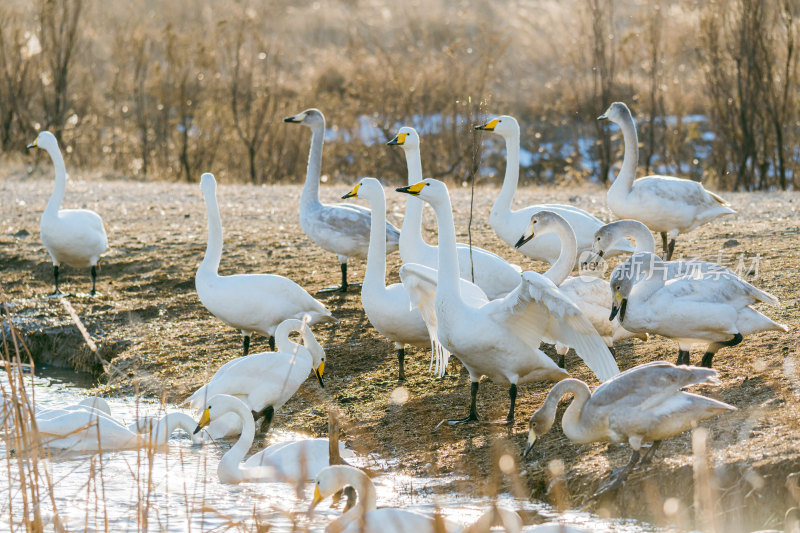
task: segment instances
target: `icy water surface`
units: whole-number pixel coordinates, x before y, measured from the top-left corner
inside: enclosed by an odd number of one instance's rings
[[[178,431],[171,437],[170,451],[152,454],[145,451],[130,451],[79,455],[54,452],[39,471],[49,474],[50,483],[40,482],[40,507],[47,529],[52,529],[56,516],[68,530],[116,531],[254,531],[259,526],[270,525],[270,531],[290,531],[295,527],[319,532],[341,513],[341,508],[331,507],[329,498],[311,513],[307,512],[314,487],[310,482],[301,490],[283,483],[249,483],[228,486],[217,481],[216,464],[232,442],[194,446],[186,433]],[[453,479],[410,477],[390,473],[374,478],[379,506],[400,507],[432,514],[437,505],[447,517],[458,523],[471,524],[488,506],[490,501],[453,493],[443,496],[430,489]],[[83,386],[90,385],[81,374],[47,369],[25,379],[30,392],[32,382],[37,409],[60,407],[77,403],[86,396]],[[505,494],[498,499],[504,507],[534,512],[549,519],[584,527],[589,531],[638,533],[656,530],[639,522],[602,520],[588,513],[568,512],[560,515],[544,504],[519,500]],[[0,523],[22,527],[23,493],[20,489],[19,464],[0,439],[0,455],[6,459],[0,466],[5,472],[0,487]],[[109,398],[113,417],[127,424],[143,416],[162,416],[166,408],[155,403],[127,398]],[[299,437],[292,434],[276,433],[271,436],[271,443]],[[8,375],[0,371],[0,388],[8,391]],[[385,463],[384,459],[373,457],[363,461],[373,467]],[[166,406],[167,411],[182,410],[174,406]],[[53,487],[51,500],[48,484]],[[53,500],[58,513],[53,512]]]

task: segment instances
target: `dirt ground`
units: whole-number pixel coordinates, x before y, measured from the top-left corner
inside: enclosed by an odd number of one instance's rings
[[[361,308],[359,292],[318,296],[340,322],[314,328],[327,353],[325,390],[311,379],[276,416],[276,426],[324,435],[328,407],[342,411],[347,442],[360,453],[375,452],[390,460],[392,468],[417,475],[454,474],[458,491],[491,494],[500,488],[572,508],[588,508],[605,515],[641,518],[659,525],[722,531],[748,531],[764,527],[780,527],[785,509],[795,504],[791,474],[800,470],[800,424],[798,278],[800,259],[800,195],[789,193],[726,193],[737,213],[679,238],[676,254],[715,260],[735,268],[741,259],[755,284],[781,298],[780,307],[761,310],[791,328],[787,334],[772,332],[747,337],[738,347],[722,349],[714,361],[723,385],[701,391],[738,407],[738,411],[706,422],[708,456],[694,455],[691,432],[665,442],[651,466],[635,473],[613,501],[594,502],[591,497],[612,466],[622,466],[630,455],[627,446],[573,445],[556,425],[526,460],[520,459],[529,417],[545,398],[549,384],[521,385],[517,405],[517,420],[511,432],[499,425],[482,423],[433,431],[439,420],[467,413],[470,380],[457,362],[449,366],[450,375],[438,381],[428,373],[429,351],[408,349],[407,380],[399,391],[393,346],[372,329]],[[241,354],[241,336],[206,312],[196,296],[193,277],[206,249],[206,216],[198,184],[147,183],[90,177],[69,182],[64,207],[87,207],[103,215],[111,247],[100,262],[97,297],[88,297],[89,272],[62,268],[62,288],[111,364],[98,378],[97,391],[103,394],[141,394],[181,402],[223,363]],[[49,171],[29,177],[19,170],[0,181],[0,288],[14,322],[23,330],[36,360],[98,370],[91,354],[61,339],[60,332],[75,330],[58,299],[43,297],[52,291],[52,266],[38,236],[39,219],[52,188]],[[336,257],[317,248],[301,231],[296,211],[301,187],[288,185],[254,187],[221,183],[218,190],[225,240],[220,274],[265,272],[289,276],[313,294],[340,281]],[[543,271],[547,268],[513,251],[493,234],[487,219],[498,189],[486,186],[476,189],[472,241],[528,269]],[[568,191],[524,187],[517,193],[515,206],[546,202],[573,204],[611,221],[602,189],[589,187]],[[675,361],[677,346],[665,339],[653,338],[647,343],[627,341],[616,346],[621,369],[656,360]],[[507,410],[507,388],[482,381],[477,408],[483,420],[500,420]],[[470,189],[451,186],[459,237],[466,243]],[[389,219],[400,227],[406,197],[387,188]],[[597,382],[572,352],[566,360],[569,372],[595,386]],[[353,186],[350,182],[323,186],[323,201],[335,201]],[[516,466],[503,476],[495,464],[508,451]],[[390,282],[398,282],[399,253],[389,255]],[[426,229],[429,241],[436,239],[433,215],[426,209]],[[365,264],[351,261],[351,280],[360,282]],[[250,351],[267,350],[267,338],[255,337]],[[692,361],[698,364],[701,353],[692,353]]]

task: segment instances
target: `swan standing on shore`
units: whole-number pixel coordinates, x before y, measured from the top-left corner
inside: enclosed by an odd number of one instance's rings
[[[500,116],[482,125],[475,126],[475,129],[495,133],[505,138],[507,154],[507,163],[502,188],[490,212],[490,224],[497,235],[510,246],[514,246],[520,236],[527,226],[532,215],[541,210],[547,210],[555,212],[567,220],[576,234],[578,257],[591,248],[594,233],[605,223],[585,211],[572,206],[553,204],[544,204],[529,206],[513,212],[511,206],[518,186],[519,174],[520,130],[518,122],[511,116]],[[531,240],[518,250],[529,258],[555,263],[560,253],[560,243],[555,235],[546,235]],[[623,239],[609,250],[611,255],[624,251],[634,250]]]
[[[519,266],[510,264],[500,256],[478,247],[457,243],[459,270],[462,278],[479,286],[490,299],[502,298],[519,284],[521,271]],[[403,263],[416,263],[436,269],[438,264],[437,247],[428,244],[423,238],[421,228],[424,202],[409,195],[407,200],[405,213],[399,241],[400,253]],[[386,144],[401,146],[405,154],[407,164],[408,186],[423,180],[421,165],[420,148],[420,140],[415,128],[403,127],[393,139]]]
[[[223,240],[221,220],[216,195],[216,180],[212,174],[204,173],[200,185],[206,205],[208,220],[208,243],[204,258],[197,271],[195,279],[196,291],[203,305],[216,317],[229,326],[241,330],[243,337],[243,356],[248,354],[251,334],[258,333],[269,337],[270,349],[274,349],[274,332],[280,323],[289,318],[302,318],[309,314],[311,325],[324,321],[335,321],[329,310],[295,282],[282,276],[269,274],[241,274],[221,277],[218,272],[222,251]]]
[[[369,246],[370,220],[370,211],[360,206],[349,204],[325,204],[320,202],[319,190],[323,144],[325,129],[325,120],[321,111],[311,108],[293,116],[285,118],[283,122],[301,124],[312,129],[311,145],[306,178],[300,201],[299,212],[301,227],[311,240],[320,247],[337,255],[341,265],[342,281],[340,287],[325,289],[321,292],[339,291],[346,292],[348,287],[347,276],[347,261],[349,257],[366,258]],[[387,221],[386,226],[386,246],[389,253],[398,249],[400,231]]]
[[[186,401],[195,409],[200,409],[206,405],[210,398],[222,394],[232,395],[243,401],[252,412],[253,420],[263,418],[261,427],[262,433],[267,431],[276,410],[291,398],[312,370],[322,387],[325,359],[325,354],[308,325],[303,321],[295,319],[286,319],[274,331],[278,352],[263,352],[233,359],[219,368],[210,381],[192,394]],[[241,432],[241,425],[235,413],[227,417],[216,416],[208,429],[209,434],[214,438],[236,435]],[[297,344],[288,337],[291,332],[301,333],[304,345]]]
[[[368,202],[372,213],[370,243],[364,280],[361,291],[361,300],[364,311],[371,324],[382,335],[394,343],[396,348],[399,368],[398,379],[405,380],[404,363],[406,344],[423,348],[430,345],[430,339],[426,325],[418,309],[412,306],[408,293],[402,283],[396,283],[389,286],[385,285],[386,264],[384,230],[386,204],[384,190],[379,181],[374,178],[363,178],[344,198],[363,196]]]
[[[614,102],[598,120],[607,119],[619,125],[623,133],[625,148],[622,166],[607,194],[607,205],[616,216],[622,219],[632,219],[640,221],[653,231],[661,233],[665,261],[671,259],[678,234],[688,232],[720,216],[735,213],[721,197],[705,189],[700,183],[687,179],[656,175],[635,179],[638,162],[638,141],[635,123],[627,106],[621,102]]]
[[[746,335],[769,330],[788,331],[788,327],[772,320],[751,307],[755,303],[780,304],[775,296],[752,285],[734,274],[714,271],[670,280],[664,274],[667,270],[665,263],[655,254],[643,252],[635,254],[612,272],[610,281],[613,303],[610,320],[619,314],[620,323],[630,331],[656,334],[675,340],[679,346],[678,364],[689,364],[689,350],[694,343],[708,344],[700,366],[711,368],[713,355],[722,347],[738,345]]]
[[[41,131],[34,142],[27,146],[28,149],[36,147],[44,149],[51,158],[55,168],[55,186],[41,219],[40,228],[41,240],[52,259],[54,270],[55,295],[60,294],[59,285],[59,264],[64,263],[74,268],[90,268],[92,283],[91,295],[96,295],[96,266],[100,255],[108,249],[107,235],[101,217],[93,211],[84,209],[60,209],[65,194],[66,182],[66,173],[64,161],[55,136],[48,131]]]
[[[628,443],[634,451],[630,460],[624,468],[614,473],[598,494],[612,491],[620,487],[631,470],[638,464],[645,464],[651,459],[661,440],[677,435],[692,428],[696,423],[726,411],[733,411],[737,408],[720,401],[683,391],[684,387],[696,384],[718,382],[716,370],[685,366],[678,367],[670,363],[657,361],[631,368],[596,388],[593,394],[584,382],[572,378],[561,381],[552,388],[541,407],[534,413],[529,422],[529,432],[524,456],[528,455],[537,439],[549,431],[555,420],[558,403],[565,394],[573,394],[573,400],[564,412],[562,422],[563,433],[574,443],[605,442]],[[644,441],[653,441],[651,448],[641,458],[640,449]]]
[[[618,319],[608,320],[612,305],[612,301],[609,283],[600,278],[592,276],[569,277],[575,263],[577,254],[577,246],[574,232],[568,222],[558,214],[552,211],[542,210],[533,215],[525,232],[516,244],[520,247],[529,240],[541,235],[554,234],[559,238],[561,245],[561,253],[558,259],[543,275],[554,283],[583,313],[601,337],[613,355],[613,341],[635,337],[647,341],[647,333],[638,334],[628,331],[620,325]],[[559,355],[558,366],[564,368],[564,358],[570,347],[556,342],[556,351]]]
[[[430,268],[408,263],[401,268],[401,277],[413,301],[421,310],[423,317],[435,313],[438,327],[430,332],[435,344],[440,344],[460,359],[470,374],[471,396],[469,415],[465,419],[449,421],[454,424],[477,420],[476,399],[480,377],[485,375],[498,383],[508,383],[510,403],[507,422],[513,424],[517,385],[534,381],[563,379],[569,375],[539,349],[542,338],[548,338],[572,346],[593,372],[603,381],[619,373],[617,366],[600,337],[578,308],[548,279],[534,272],[524,272],[517,288],[502,299],[490,301],[486,298],[463,297],[460,285],[452,210],[446,185],[438,180],[426,179],[416,184],[396,190],[417,196],[431,204],[436,214],[439,234],[439,270],[433,278]]]

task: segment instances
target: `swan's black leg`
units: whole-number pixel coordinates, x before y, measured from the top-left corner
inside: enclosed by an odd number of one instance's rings
[[[664,260],[668,260],[668,237],[666,232],[661,232],[662,241],[663,257]]]
[[[642,466],[649,464],[649,463],[655,455],[656,451],[660,445],[662,441],[658,440],[653,442],[651,446],[644,455],[641,459],[639,465]]]
[[[257,413],[254,412],[254,420],[263,417],[260,428],[261,433],[266,433],[268,431],[274,416],[274,407],[270,405],[264,408],[264,409]]]
[[[402,348],[398,349],[397,355],[399,367],[398,381],[405,381],[406,379],[404,369],[404,362],[405,354],[404,347],[400,347]]]
[[[743,336],[738,332],[731,340],[727,341],[710,343],[702,359],[701,366],[711,368],[712,366],[712,360],[717,351],[722,348],[735,346],[742,342]]]
[[[249,352],[250,340],[250,336],[248,335],[243,335],[243,356],[247,356]]]
[[[452,420],[448,420],[449,425],[456,425],[465,424],[469,422],[478,420],[476,405],[476,399],[479,386],[479,382],[471,382],[471,390],[470,388],[471,399],[469,411],[469,415],[463,419]]]
[[[510,406],[508,414],[506,418],[506,424],[510,426],[513,425],[514,420],[515,404],[517,393],[517,385],[512,383],[510,386],[509,390]]]
[[[594,495],[595,499],[614,492],[620,488],[624,483],[627,477],[639,461],[640,452],[635,449],[627,465],[621,468],[612,470],[612,473],[607,482],[602,485]]]
[[[678,359],[677,357],[676,365],[689,365],[690,363],[690,352],[686,350],[679,350]]]
[[[617,359],[617,356],[615,348],[613,346],[609,346],[611,347],[608,347],[610,353],[616,362]]]
[[[92,288],[89,295],[94,296],[96,293],[96,280],[97,274],[95,265],[94,264],[91,268]]]
[[[270,351],[275,351],[275,340],[274,336],[270,336],[269,339],[269,345]]]
[[[676,242],[676,240],[675,239],[671,239],[668,246],[666,261],[670,261],[673,254]]]
[[[53,269],[54,275],[55,290],[53,294],[54,295],[58,295],[60,294],[59,285],[59,267],[58,265],[54,265],[54,271]]]
[[[320,293],[339,292],[346,292],[349,286],[347,280],[347,263],[341,263],[341,271],[342,279],[340,287],[331,287],[322,289],[319,291]]]

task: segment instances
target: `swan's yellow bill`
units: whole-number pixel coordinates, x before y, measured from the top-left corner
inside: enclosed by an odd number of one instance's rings
[[[351,192],[348,193],[342,196],[343,199],[354,197],[358,197],[358,190],[360,186],[360,183],[357,183]]]
[[[410,186],[395,189],[399,192],[405,192],[412,195],[419,195],[423,188],[428,184],[424,182],[419,182]]]
[[[403,132],[405,133],[398,133],[396,137],[391,142],[391,144],[396,145],[403,145],[408,134],[408,133]]]
[[[194,433],[198,433],[201,429],[207,426],[210,422],[210,409],[208,406],[203,412],[201,417],[195,430]]]
[[[317,371],[320,377],[322,377],[324,372],[325,360],[321,361],[317,369]]]
[[[493,131],[496,127],[499,122],[499,119],[495,119],[483,125],[476,128],[477,129],[488,131]]]
[[[31,144],[27,145],[27,147],[28,149],[39,146],[38,145],[38,136]]]
[[[319,489],[319,485],[316,485],[314,494],[311,506],[313,507],[320,503],[322,499]]]

